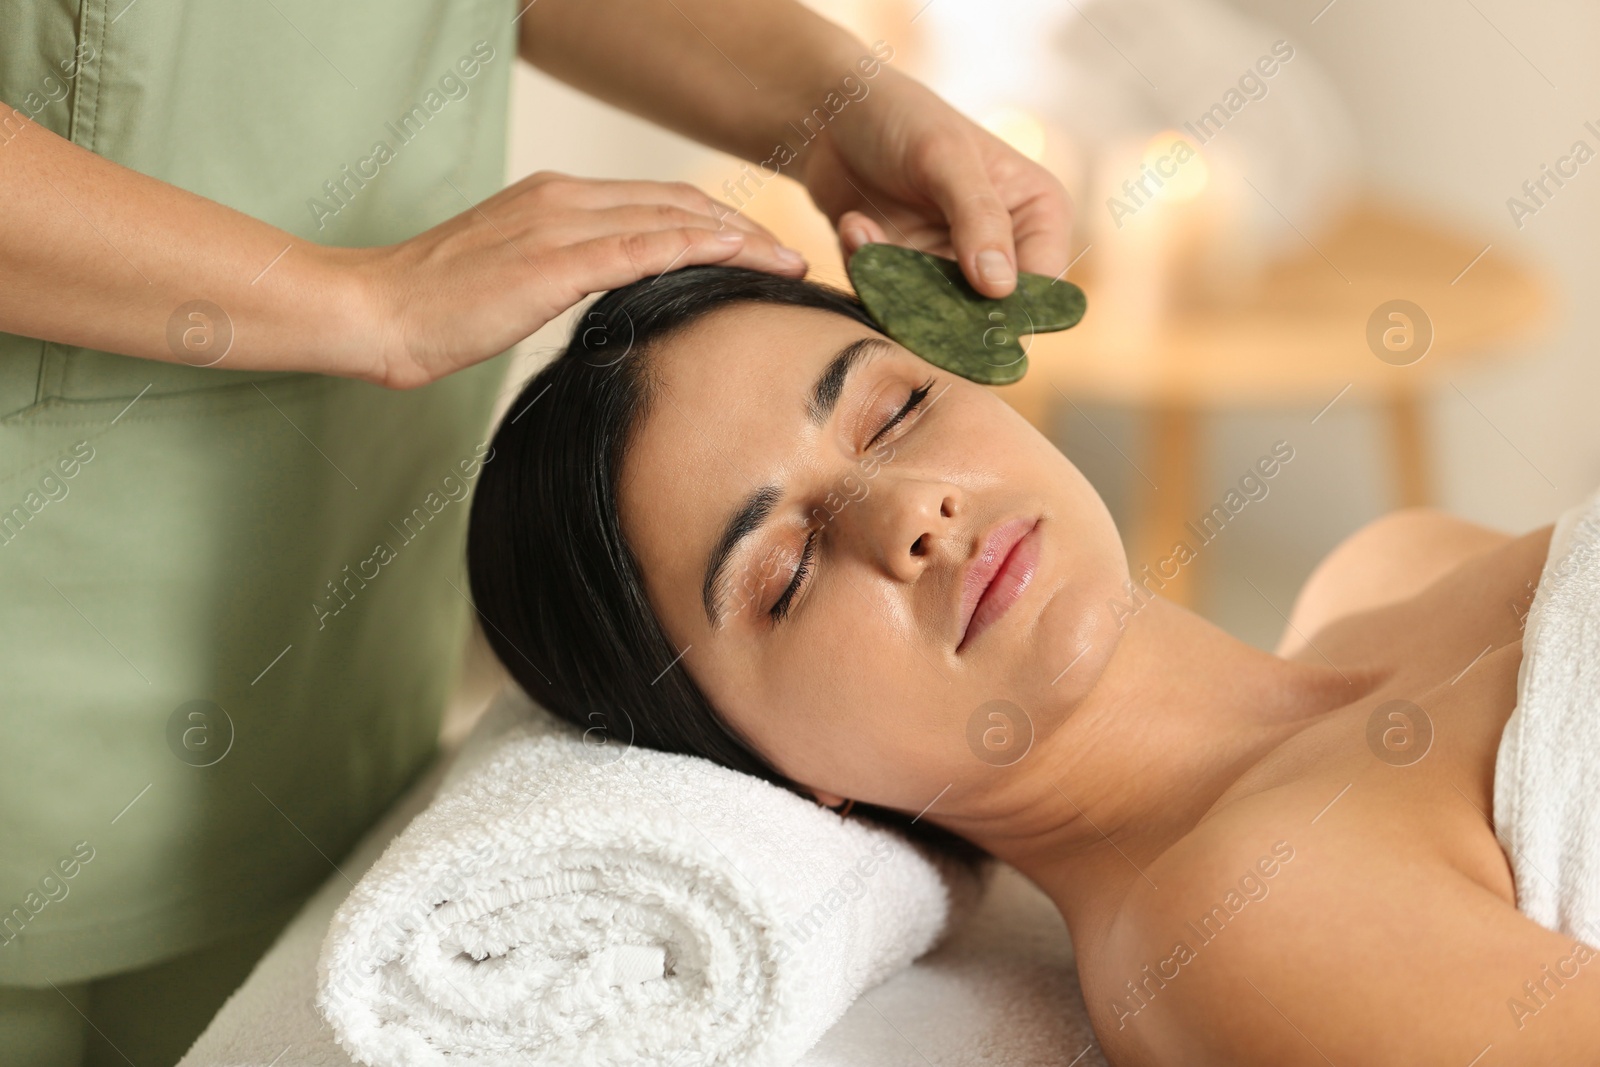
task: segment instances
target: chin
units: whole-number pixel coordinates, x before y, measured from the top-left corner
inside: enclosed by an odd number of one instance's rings
[[[1084,580],[1069,574],[1051,573],[1046,579],[1049,584],[1037,590],[1044,605],[1031,626],[1018,628],[1015,642],[1019,661],[1012,670],[1013,687],[1025,706],[1038,708],[1036,727],[1042,737],[1053,731],[1099,679],[1121,639],[1122,631],[1113,623],[1107,604],[1122,592],[1121,584],[1108,576]]]

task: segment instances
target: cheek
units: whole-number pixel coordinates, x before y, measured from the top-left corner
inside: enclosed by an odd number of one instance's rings
[[[797,782],[867,802],[915,809],[932,796],[927,786],[953,756],[961,734],[948,721],[949,687],[909,642],[876,613],[868,610],[848,587],[843,590],[856,608],[831,611],[827,625],[793,643],[785,654],[757,660],[744,657],[736,678],[731,671],[712,685],[737,696],[723,703],[731,720],[779,770]]]

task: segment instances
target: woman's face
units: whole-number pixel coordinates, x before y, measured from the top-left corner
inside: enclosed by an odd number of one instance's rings
[[[646,358],[658,387],[624,464],[619,495],[624,533],[641,566],[649,599],[688,671],[716,708],[775,768],[814,789],[917,813],[949,785],[957,798],[1021,755],[1016,738],[983,733],[1007,727],[996,708],[1035,744],[1052,733],[1093,683],[1117,640],[1107,603],[1122,594],[1127,572],[1120,541],[1101,499],[1059,451],[991,391],[932,365],[849,318],[814,309],[742,303],[719,311],[655,347]]]

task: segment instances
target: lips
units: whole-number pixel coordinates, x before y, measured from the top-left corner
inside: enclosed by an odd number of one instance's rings
[[[991,530],[983,540],[976,555],[966,566],[961,577],[961,612],[959,618],[961,635],[955,651],[960,652],[1006,612],[1021,596],[1031,582],[1037,568],[1039,554],[1038,517],[1029,517],[1005,522]]]

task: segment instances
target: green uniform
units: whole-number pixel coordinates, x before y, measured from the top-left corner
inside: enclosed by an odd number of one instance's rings
[[[461,570],[467,494],[485,457],[488,418],[506,366],[502,357],[408,393],[311,373],[252,372],[141,360],[0,333],[0,987],[75,983],[204,949],[282,913],[333,873],[333,865],[430,759],[469,616]],[[0,0],[0,100],[94,153],[327,245],[366,246],[400,241],[460,212],[502,186],[509,77],[515,54],[514,7],[494,0]],[[92,226],[106,205],[61,201],[67,224]],[[137,252],[100,243],[113,269],[138,271]],[[0,110],[0,167],[17,131]],[[254,282],[271,287],[273,263]]]

